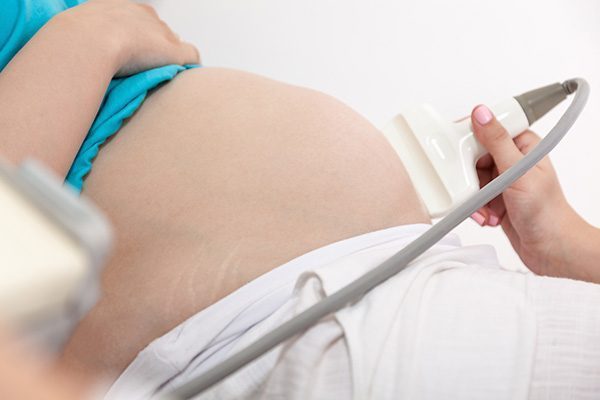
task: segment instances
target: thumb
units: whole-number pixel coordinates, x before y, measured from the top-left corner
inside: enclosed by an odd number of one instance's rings
[[[486,105],[478,105],[473,111],[471,117],[474,134],[476,138],[490,154],[494,160],[499,173],[502,173],[520,160],[523,156],[506,129],[497,120]]]

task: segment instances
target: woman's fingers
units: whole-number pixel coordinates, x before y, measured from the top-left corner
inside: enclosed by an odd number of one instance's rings
[[[484,225],[493,226],[501,225],[506,214],[506,208],[502,196],[498,196],[489,203],[486,208],[481,210],[480,214],[485,217]],[[478,169],[478,174],[480,181],[480,186],[483,187],[498,176],[498,171],[495,167],[493,158],[489,154],[481,158],[477,163]],[[514,139],[514,143],[521,153],[526,154],[532,150],[542,139],[531,131],[526,131]],[[475,216],[480,220],[482,218]]]
[[[504,127],[500,124],[487,107],[483,105],[479,105],[473,111],[471,116],[475,137],[482,144],[492,157],[495,164],[500,172],[503,172],[520,160],[523,156]]]
[[[502,172],[509,168],[521,159],[523,155],[506,130],[497,120],[489,109],[483,105],[478,105],[473,111],[471,115],[472,124],[475,136],[489,153],[482,157],[477,163],[478,173],[481,187],[483,187],[498,175],[498,172]],[[479,225],[485,225],[496,226],[500,224],[505,213],[505,207],[501,197],[500,196],[471,216]]]
[[[515,144],[523,154],[529,153],[541,140],[541,138],[533,132],[528,130],[518,136],[514,140]]]
[[[486,205],[471,215],[472,219],[481,226],[485,226],[489,217],[489,209]]]
[[[489,205],[490,214],[488,220],[488,225],[493,227],[497,226],[501,224],[506,214],[506,209],[505,204],[501,195],[491,201]]]
[[[123,76],[131,75],[138,72],[172,64],[186,65],[187,64],[200,64],[200,54],[195,46],[182,40],[168,25],[165,21],[161,20],[155,9],[149,5],[139,4],[133,1],[117,0],[91,0],[69,10],[76,21],[88,21],[86,28],[95,31],[113,31],[112,37],[117,38],[110,44],[116,48],[116,76]],[[99,26],[89,26],[93,22]]]
[[[200,64],[201,60],[199,51],[196,46],[186,42],[181,42],[180,47],[181,56],[182,58],[180,63],[181,65],[192,64]]]
[[[492,168],[477,168],[477,173],[480,185],[480,189],[486,185],[493,179],[492,175],[493,171]]]
[[[490,204],[485,206],[481,208],[476,212],[471,215],[472,219],[481,226],[489,226],[494,227],[502,224],[504,218],[506,214],[506,210],[503,202],[500,196],[499,198],[493,200]]]
[[[506,210],[502,196],[499,196],[494,199],[484,207],[479,210],[471,216],[476,222],[482,226],[486,225],[491,226],[496,226],[500,225],[505,214]],[[478,174],[480,182],[480,186],[482,187],[498,176],[498,170],[494,167],[490,167],[492,168],[478,169]]]
[[[490,168],[494,165],[494,161],[492,157],[489,153],[488,153],[483,156],[477,161],[476,166],[479,169],[483,169]]]

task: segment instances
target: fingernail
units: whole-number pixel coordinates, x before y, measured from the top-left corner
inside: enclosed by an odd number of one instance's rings
[[[493,115],[489,108],[484,105],[481,105],[475,108],[473,115],[477,122],[481,125],[485,125],[490,122],[493,118]]]
[[[471,215],[471,218],[481,226],[483,226],[485,222],[485,218],[484,215],[479,212],[476,212]]]
[[[490,226],[497,226],[499,223],[499,217],[495,215],[491,214],[489,218],[489,222],[488,222]]]

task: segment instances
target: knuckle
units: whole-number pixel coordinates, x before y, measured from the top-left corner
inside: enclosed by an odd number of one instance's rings
[[[190,44],[186,44],[186,47],[188,58],[192,60],[197,60],[199,57],[199,53],[195,46],[194,46]]]
[[[200,60],[200,53],[196,46],[193,45],[189,43],[183,43],[185,50],[186,53],[189,60],[192,60],[196,62]]]
[[[157,15],[156,10],[151,5],[145,4],[139,4],[138,6],[144,11],[153,15]]]
[[[536,134],[529,130],[524,132],[518,136],[514,139],[517,146],[522,147],[534,145],[540,142],[541,138]]]
[[[173,32],[174,31],[167,30],[165,34],[167,40],[170,44],[177,45],[181,43],[181,39],[180,36]]]
[[[541,137],[532,131],[528,130],[527,129],[524,134],[527,139],[531,141],[536,143],[540,141],[541,141]]]
[[[498,123],[491,127],[490,129],[485,135],[488,139],[489,141],[494,142],[502,142],[510,139],[510,136],[507,131],[503,126]]]

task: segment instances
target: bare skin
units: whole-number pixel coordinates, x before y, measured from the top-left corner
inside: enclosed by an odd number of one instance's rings
[[[84,190],[109,216],[117,233],[117,249],[103,276],[104,298],[79,327],[65,351],[63,362],[83,372],[111,376],[120,373],[143,347],[181,322],[253,279],[286,262],[311,250],[346,238],[397,225],[429,221],[400,161],[379,131],[348,107],[325,95],[238,71],[206,68],[185,73],[153,94],[122,130],[99,154]]]
[[[399,224],[427,221],[396,155],[370,123],[336,101],[321,94],[241,73],[205,69],[187,73],[154,93],[114,140],[104,146],[84,191],[106,210],[115,225],[119,247],[104,275],[104,299],[79,328],[66,351],[62,364],[82,372],[114,376],[151,340],[253,278],[309,250],[351,236]],[[163,65],[198,63],[198,50],[178,38],[151,8],[125,0],[92,0],[56,16],[40,30],[0,73],[0,148],[4,159],[18,164],[26,157],[35,157],[64,177],[97,111],[110,79]],[[115,35],[97,35],[102,30]],[[43,59],[45,68],[37,67]]]
[[[65,371],[59,368],[49,368],[46,357],[42,357],[37,349],[18,338],[17,332],[13,332],[6,326],[0,324],[0,398],[15,400],[75,400],[90,399],[99,391],[94,387],[97,383],[89,377],[72,371]]]
[[[80,373],[115,377],[145,344],[250,280],[303,253],[338,240],[395,225],[428,221],[400,162],[379,133],[368,122],[335,100],[314,92],[233,71],[207,69],[186,73],[154,93],[114,140],[102,150],[84,191],[107,212],[115,225],[119,244],[103,278],[104,298],[80,326],[67,348],[61,364]],[[23,48],[0,74],[0,149],[4,159],[17,163],[28,157],[38,158],[64,177],[97,111],[110,79],[161,65],[196,63],[199,58],[196,48],[181,41],[150,8],[124,0],[92,0],[53,19]],[[484,224],[502,226],[518,252],[532,270],[543,274],[571,277],[600,282],[600,270],[597,265],[600,230],[587,224],[563,203],[557,180],[547,162],[514,187],[513,191],[481,210]],[[0,389],[10,397],[43,398],[38,389],[49,398],[77,398],[83,389],[51,374],[48,378],[56,385],[32,385],[36,372],[13,361],[14,355],[0,350],[0,365],[9,372]],[[513,143],[494,121],[479,125],[473,121],[477,137],[492,155],[481,162],[483,185],[497,172],[511,165],[535,141],[529,133]],[[546,248],[558,238],[565,243],[559,251],[539,252],[541,244]],[[543,240],[526,241],[532,228],[542,234]],[[558,214],[566,222],[559,227],[550,222]],[[580,254],[574,262],[562,254]],[[97,35],[101,30],[115,35]]]

